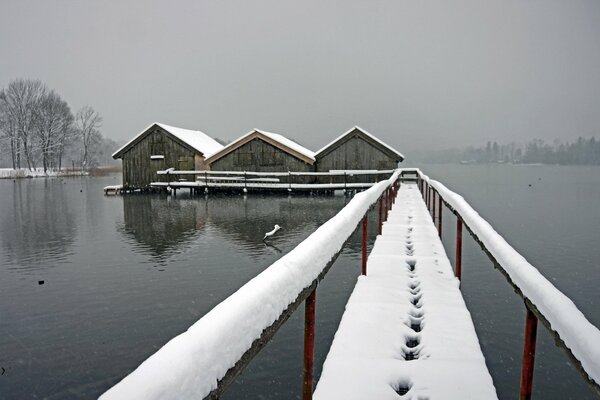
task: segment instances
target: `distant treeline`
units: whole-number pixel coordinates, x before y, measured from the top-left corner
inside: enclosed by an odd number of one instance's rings
[[[87,169],[110,162],[110,154],[117,146],[117,142],[103,137],[100,131],[102,117],[91,106],[83,106],[74,114],[66,101],[54,90],[49,88],[40,80],[17,79],[10,82],[6,88],[0,88],[0,166],[5,167],[34,169],[42,166],[45,172],[49,169],[59,169],[74,167]]]
[[[580,137],[574,142],[563,142],[556,140],[551,144],[539,139],[534,139],[525,144],[511,143],[501,145],[496,142],[489,142],[485,145],[480,147],[470,146],[463,149],[450,149],[421,154],[419,158],[423,161],[445,163],[452,162],[475,163],[512,163],[535,164],[582,165],[600,165],[600,141],[594,137],[587,139]]]

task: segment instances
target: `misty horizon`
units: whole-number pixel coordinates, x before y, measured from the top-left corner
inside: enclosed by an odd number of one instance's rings
[[[426,147],[434,150],[484,144],[488,141],[507,142],[533,139],[573,141],[578,137],[593,137],[600,133],[600,114],[595,111],[600,101],[600,26],[600,4],[591,1],[569,2],[468,2],[461,7],[444,2],[429,3],[387,2],[372,4],[357,2],[285,4],[267,1],[258,3],[232,2],[207,3],[185,2],[170,4],[133,2],[112,4],[57,2],[14,2],[5,4],[0,20],[0,47],[3,53],[0,80],[2,88],[17,77],[39,79],[62,94],[74,110],[89,104],[103,116],[102,135],[120,142],[128,140],[154,121],[201,131],[229,142],[254,128],[281,133],[315,150],[356,124],[407,154]]]

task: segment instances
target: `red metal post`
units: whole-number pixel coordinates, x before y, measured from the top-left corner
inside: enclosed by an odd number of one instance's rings
[[[438,232],[440,239],[442,236],[442,197],[441,197],[438,192]]]
[[[389,191],[390,190],[386,189],[385,194],[385,219],[387,222],[389,210]]]
[[[305,302],[305,317],[304,340],[304,356],[303,379],[303,400],[312,400],[314,373],[314,348],[315,326],[316,291],[316,289],[311,292]]]
[[[368,222],[368,218],[367,214],[363,217],[362,226],[362,275],[367,275],[367,234]]]
[[[428,183],[427,190],[427,207],[429,212],[430,212],[431,206],[431,188],[429,184]]]
[[[382,233],[382,222],[383,222],[382,218],[383,218],[382,214],[383,210],[382,211],[383,207],[382,201],[383,203],[383,197],[380,197],[379,202],[379,217],[378,230],[378,234],[381,235]]]
[[[532,398],[533,377],[535,357],[537,326],[537,319],[533,312],[526,306],[526,320],[522,366],[520,390],[520,400],[528,400]]]
[[[461,274],[462,252],[462,225],[463,227],[462,219],[457,215],[457,220],[456,243],[456,251],[455,272],[455,276],[461,281]]]
[[[432,190],[432,220],[434,223],[435,225],[436,213],[436,191],[434,190]]]

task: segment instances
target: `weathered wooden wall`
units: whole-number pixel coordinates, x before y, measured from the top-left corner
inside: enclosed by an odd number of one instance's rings
[[[332,170],[387,170],[396,168],[398,164],[396,160],[380,150],[371,143],[360,136],[353,136],[328,152],[317,156],[317,170],[324,172]]]
[[[195,157],[197,154],[177,142],[168,134],[158,127],[154,127],[151,132],[122,155],[123,169],[123,185],[128,188],[145,188],[149,187],[150,182],[159,182],[168,180],[178,180],[179,176],[156,175],[157,170],[164,170],[168,168],[174,168],[178,170],[194,170],[197,163]],[[163,155],[165,159],[153,160],[149,157],[152,155]],[[180,176],[184,179],[193,180],[193,176]]]
[[[288,171],[301,172],[310,172],[314,171],[314,166],[307,163],[264,141],[259,138],[256,138],[211,163],[210,169],[214,171],[246,171],[269,172],[284,172]]]

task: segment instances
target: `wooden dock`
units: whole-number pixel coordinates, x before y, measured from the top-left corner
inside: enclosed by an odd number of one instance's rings
[[[375,183],[388,178],[393,174],[394,170],[337,170],[325,172],[267,172],[245,171],[177,171],[172,169],[158,171],[157,175],[166,179],[166,181],[157,181],[150,184],[150,188],[169,190],[176,194],[177,190],[188,190],[192,193],[206,193],[211,191],[248,192],[302,192],[325,193],[337,190],[352,192],[361,191],[372,187]]]
[[[410,183],[401,186],[394,204],[368,258],[366,275],[360,277],[350,298],[323,368],[322,374],[314,395],[314,399],[397,399],[399,394],[415,399],[427,398],[450,399],[468,398],[477,399],[496,399],[497,395],[482,354],[472,321],[459,289],[459,281],[455,276],[433,222],[416,184]]]

